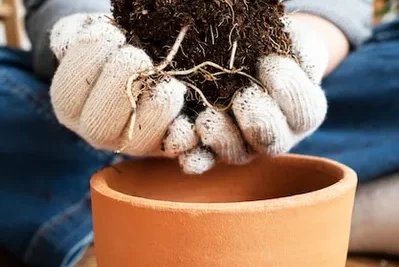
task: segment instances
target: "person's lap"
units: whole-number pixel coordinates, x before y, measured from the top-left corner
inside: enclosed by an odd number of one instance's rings
[[[293,152],[330,158],[348,165],[357,171],[360,181],[363,182],[394,173],[399,171],[399,78],[399,20],[394,23],[377,28],[373,38],[363,47],[348,57],[323,83],[329,102],[329,109],[326,121],[316,133],[296,147]]]
[[[48,92],[49,85],[40,81],[33,75],[30,65],[28,53],[5,49],[0,49],[0,167],[1,173],[0,204],[0,246],[6,247],[28,263],[43,267],[50,266],[71,266],[83,248],[92,241],[89,189],[89,180],[92,174],[115,159],[111,153],[95,151],[75,135],[58,124],[51,108]],[[344,163],[358,171],[361,182],[367,181],[399,171],[399,144],[399,107],[397,103],[399,96],[399,31],[388,30],[380,33],[380,41],[371,42],[350,56],[323,84],[329,100],[330,108],[327,120],[319,131],[296,147],[292,152],[327,157]]]
[[[399,104],[399,21],[380,27],[376,30],[372,39],[362,48],[347,58],[339,68],[323,82],[329,99],[330,107],[327,119],[319,131],[299,145],[294,151],[302,153],[331,158],[344,163],[355,169],[359,175],[360,184],[357,190],[352,219],[349,251],[356,253],[377,253],[399,255],[399,211],[396,206],[399,201]]]
[[[75,135],[59,125],[52,111],[48,92],[49,86],[36,78],[32,72],[29,53],[2,48],[0,52],[0,163],[0,215],[0,247],[4,246],[26,262],[40,267],[53,266],[68,266],[68,262],[73,263],[83,248],[92,241],[89,189],[89,179],[92,174],[112,161],[114,157],[111,153],[99,152],[94,150]]]

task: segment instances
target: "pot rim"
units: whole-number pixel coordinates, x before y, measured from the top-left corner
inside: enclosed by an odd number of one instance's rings
[[[357,186],[357,175],[355,171],[349,167],[338,162],[328,159],[319,157],[291,154],[277,157],[279,162],[312,162],[318,167],[318,171],[328,173],[328,170],[334,169],[340,171],[342,178],[337,182],[322,189],[301,194],[290,196],[271,199],[249,201],[221,203],[203,203],[181,202],[151,199],[147,198],[124,194],[108,186],[105,178],[100,175],[101,171],[96,173],[90,181],[91,189],[103,196],[117,202],[127,204],[139,208],[167,211],[189,211],[196,212],[200,211],[204,213],[211,212],[227,213],[248,212],[254,212],[268,210],[276,210],[309,206],[329,201],[338,198]]]

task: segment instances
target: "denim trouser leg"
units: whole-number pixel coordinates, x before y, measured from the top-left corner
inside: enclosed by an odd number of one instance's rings
[[[52,111],[48,93],[49,85],[38,80],[32,72],[29,53],[4,48],[0,48],[0,205],[0,246],[4,246],[26,262],[35,266],[44,267],[72,266],[83,250],[93,239],[92,232],[89,190],[89,180],[92,174],[112,161],[115,157],[110,153],[95,151],[75,135],[59,125]]]
[[[358,173],[361,183],[372,179],[399,172],[399,20],[376,28],[373,37],[360,49],[352,54],[324,81],[323,86],[326,92],[329,103],[329,109],[326,121],[316,133],[296,147],[293,152],[330,158],[346,164],[355,169]]]

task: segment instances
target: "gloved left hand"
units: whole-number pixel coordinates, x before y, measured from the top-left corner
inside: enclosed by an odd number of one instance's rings
[[[140,78],[129,83],[130,78],[140,72],[153,68],[153,63],[149,56],[141,49],[127,44],[125,34],[104,14],[82,14],[78,13],[62,18],[56,23],[51,32],[50,39],[51,48],[60,63],[53,79],[50,91],[52,105],[56,116],[59,122],[77,134],[94,147],[113,151],[120,151],[126,154],[136,156],[163,156],[174,157],[195,146],[198,141],[198,136],[194,134],[193,124],[188,122],[180,114],[184,104],[186,87],[183,83],[173,78],[145,85],[149,88],[143,92],[139,89],[145,84]],[[167,140],[164,139],[167,131],[169,134]]]
[[[210,108],[201,113],[196,120],[196,131],[201,140],[202,144],[180,156],[180,162],[186,173],[202,173],[211,168],[216,158],[231,164],[245,164],[255,156],[261,154],[273,156],[287,152],[300,141],[314,132],[324,120],[327,112],[327,101],[320,84],[328,64],[328,51],[326,46],[314,30],[311,25],[294,19],[284,18],[285,28],[293,40],[294,50],[302,62],[300,65],[292,59],[275,55],[265,56],[259,60],[258,71],[258,78],[267,90],[267,92],[255,84],[243,89],[233,102],[232,108],[235,124],[227,112],[219,112]]]

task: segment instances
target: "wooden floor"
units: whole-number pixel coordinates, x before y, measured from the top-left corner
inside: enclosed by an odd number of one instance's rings
[[[395,262],[387,260],[374,260],[363,258],[358,258],[356,259],[350,259],[348,262],[346,267],[399,267],[399,262],[397,261]]]
[[[399,267],[399,260],[397,261],[381,259],[356,258],[350,258],[347,263],[346,267]],[[12,259],[10,256],[0,251],[0,267],[26,267]],[[95,255],[93,249],[89,249],[86,254],[83,260],[77,267],[97,267],[95,259]]]
[[[360,257],[353,258],[353,257],[348,260],[346,267],[399,267],[399,260],[397,261],[381,259],[372,259]],[[83,260],[77,267],[97,267],[94,250],[92,248],[87,251],[85,258]]]

